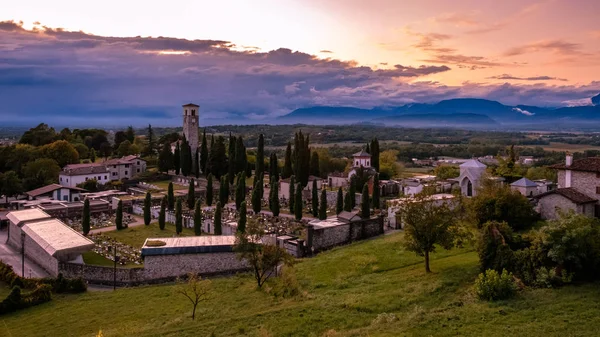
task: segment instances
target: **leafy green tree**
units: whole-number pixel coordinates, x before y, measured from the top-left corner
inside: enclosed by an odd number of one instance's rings
[[[176,234],[178,235],[182,233],[183,224],[182,205],[181,199],[178,199],[176,203],[175,215],[176,221],[175,225],[176,227]]]
[[[435,168],[434,173],[434,175],[439,179],[445,180],[446,179],[456,178],[460,175],[460,171],[458,167],[450,165],[439,165]]]
[[[158,164],[158,170],[161,172],[167,172],[172,169],[174,169],[174,163],[173,152],[172,154],[170,144],[166,143],[162,145],[161,150],[159,153]]]
[[[406,249],[414,252],[420,256],[424,256],[425,260],[425,269],[427,273],[431,272],[429,260],[430,253],[435,252],[436,246],[442,247],[448,250],[455,246],[460,235],[456,213],[447,202],[437,203],[430,200],[430,196],[424,193],[420,193],[415,196],[413,202],[403,203],[401,207],[400,212],[404,226],[405,238],[404,244]]]
[[[320,171],[319,164],[320,166],[319,154],[317,151],[313,151],[311,156],[310,167],[310,175],[317,177],[321,176]]]
[[[339,187],[338,190],[337,194],[336,207],[336,214],[340,214],[344,209],[344,199],[342,187]]]
[[[90,149],[84,144],[82,143],[74,143],[76,144],[72,144],[76,151],[77,151],[79,158],[80,159],[84,159],[89,158]]]
[[[175,149],[173,158],[174,162],[173,165],[174,163],[175,174],[178,175],[181,173],[181,150],[180,143],[179,140],[176,144],[176,148]]]
[[[194,212],[194,231],[197,236],[201,235],[202,231],[202,213],[201,200],[197,200],[195,205]]]
[[[175,204],[175,200],[173,183],[171,181],[168,186],[168,195],[167,193],[168,201],[168,209],[172,211],[174,208]]]
[[[279,190],[279,185],[278,181],[274,180],[271,184],[271,194],[270,209],[274,216],[279,216],[280,212]]]
[[[188,209],[193,209],[195,204],[195,183],[194,179],[190,179],[189,187],[188,188],[187,203]]]
[[[208,206],[212,206],[213,200],[213,178],[212,174],[209,174],[207,180],[207,186],[206,199],[206,203]]]
[[[143,214],[144,219],[144,223],[146,226],[150,225],[151,219],[151,204],[152,206],[151,200],[151,196],[150,192],[147,192],[145,196]]]
[[[97,158],[96,150],[93,147],[90,151],[90,161],[91,163],[95,163]]]
[[[361,201],[361,217],[364,218],[370,218],[370,212],[371,204],[369,194],[369,189],[367,184],[366,183],[363,187]]]
[[[240,209],[241,203],[245,200],[246,192],[246,179],[245,172],[241,171],[238,175],[237,181],[236,182],[235,199],[236,209]]]
[[[161,202],[161,206],[158,219],[160,231],[165,229],[166,221],[166,209],[168,205],[168,197],[166,196],[162,198]]]
[[[352,203],[352,197],[350,191],[346,192],[344,199],[344,211],[351,212],[353,208]]]
[[[122,200],[119,200],[117,207],[116,213],[116,217],[115,221],[116,227],[117,230],[121,230],[125,228],[125,227],[123,223],[123,209]]]
[[[23,182],[27,190],[32,190],[50,184],[56,183],[61,170],[55,159],[45,158],[40,158],[26,164],[23,168],[23,173],[25,178]]]
[[[295,200],[294,205],[294,209],[295,219],[299,221],[300,220],[302,219],[303,213],[302,191],[302,188],[300,183],[299,183],[296,188]]]
[[[208,175],[207,165],[208,161],[208,156],[209,156],[207,143],[206,134],[206,130],[205,128],[203,132],[202,143],[200,149],[200,164],[202,172],[204,175]]]
[[[256,157],[255,170],[255,176],[262,176],[264,173],[264,137],[262,133],[259,136],[257,151]]]
[[[222,235],[222,207],[220,202],[217,202],[217,204],[215,210],[213,222],[214,230],[214,235]]]
[[[128,127],[125,133],[128,141],[132,143],[134,143],[135,139],[135,132],[132,126],[128,126]]]
[[[82,230],[84,235],[86,236],[89,234],[90,230],[90,204],[89,199],[86,198],[84,202],[83,212],[82,217]]]
[[[289,207],[290,213],[294,214],[295,194],[295,177],[293,174],[290,178],[289,187]]]
[[[245,232],[247,220],[247,208],[246,203],[247,202],[243,201],[239,210],[239,215],[237,231],[242,233]]]
[[[89,192],[96,192],[100,190],[100,185],[96,179],[89,179],[79,184],[77,184],[77,187],[84,189]]]
[[[7,171],[9,172],[4,173],[2,177],[2,182],[0,185],[2,194],[4,194],[6,198],[6,202],[8,205],[8,197],[16,197],[23,192],[23,188],[22,183],[18,176],[16,172],[12,171]]]
[[[327,211],[328,207],[327,202],[327,194],[325,189],[324,188],[321,192],[321,197],[319,211],[318,218],[321,220],[325,220],[327,217]]]
[[[373,209],[380,209],[381,207],[381,202],[380,200],[381,192],[379,184],[379,174],[375,173],[373,180],[373,192],[372,201]]]
[[[312,196],[312,215],[315,217],[319,216],[318,215],[318,210],[319,202],[318,198],[317,181],[315,180],[313,180],[312,187],[312,192],[311,190]]]
[[[42,123],[37,126],[26,131],[20,139],[19,143],[24,144],[29,144],[37,147],[52,143],[56,139],[57,135],[55,129],[48,126],[47,124]]]
[[[52,159],[56,161],[61,168],[69,164],[75,164],[79,163],[79,154],[73,145],[64,140],[60,140],[43,146],[38,149],[43,157]]]
[[[262,184],[260,180],[256,180],[256,182],[253,189],[251,199],[253,212],[257,214],[260,213],[262,207],[262,203],[261,192],[260,190],[262,186],[261,184]]]
[[[126,140],[120,144],[116,151],[117,155],[121,157],[131,155],[137,154],[138,152],[138,147]]]
[[[286,149],[284,160],[284,165],[282,174],[282,178],[286,179],[287,178],[291,177],[293,175],[292,162],[292,146],[290,142],[288,142]]]

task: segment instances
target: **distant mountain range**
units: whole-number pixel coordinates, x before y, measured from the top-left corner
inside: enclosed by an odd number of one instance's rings
[[[424,127],[444,127],[489,129],[508,128],[550,129],[563,128],[589,128],[592,124],[600,122],[600,94],[591,98],[593,105],[585,106],[554,108],[548,108],[522,105],[512,106],[504,105],[496,101],[481,99],[465,98],[444,100],[434,104],[415,103],[397,107],[378,107],[371,109],[364,109],[349,107],[342,107],[322,106],[298,109],[276,119],[273,124],[293,124],[298,123],[323,125],[328,124],[351,124],[360,123],[379,124],[389,126]],[[596,128],[600,129],[599,123]]]

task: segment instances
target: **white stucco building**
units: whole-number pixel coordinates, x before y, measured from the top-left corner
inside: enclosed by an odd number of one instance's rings
[[[78,187],[76,186],[88,180],[95,179],[101,184],[104,184],[111,181],[109,172],[106,167],[100,164],[75,164],[71,165],[67,165],[59,174],[59,184],[66,187]]]

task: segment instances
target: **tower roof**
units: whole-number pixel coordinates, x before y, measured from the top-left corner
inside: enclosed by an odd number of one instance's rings
[[[189,103],[182,106],[183,107],[198,107],[200,106],[192,103]]]
[[[471,159],[460,165],[461,168],[486,168],[487,166],[477,160],[473,159]]]
[[[363,150],[361,150],[361,151],[354,154],[353,153],[353,157],[372,157],[370,156],[372,155],[367,152]]]
[[[522,178],[512,183],[511,186],[520,187],[537,187],[537,184],[534,182],[526,178]]]

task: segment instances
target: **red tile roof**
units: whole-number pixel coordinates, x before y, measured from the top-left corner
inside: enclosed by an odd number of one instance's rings
[[[567,170],[591,172],[600,172],[600,157],[588,157],[590,158],[585,158],[577,160],[574,160],[570,166],[566,166],[565,164],[558,164],[550,166],[551,168],[563,170]]]

